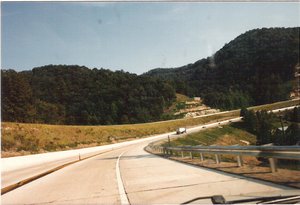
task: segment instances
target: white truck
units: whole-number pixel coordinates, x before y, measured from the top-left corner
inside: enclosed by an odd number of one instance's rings
[[[176,134],[181,134],[186,133],[186,128],[181,127],[176,130]]]

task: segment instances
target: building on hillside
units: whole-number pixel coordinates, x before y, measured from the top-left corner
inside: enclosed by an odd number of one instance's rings
[[[194,101],[197,101],[202,102],[201,97],[194,97]]]

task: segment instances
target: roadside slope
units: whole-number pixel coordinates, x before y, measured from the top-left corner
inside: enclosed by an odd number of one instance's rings
[[[193,118],[182,119],[140,124],[117,125],[109,126],[68,126],[56,125],[34,124],[15,123],[3,122],[2,125],[2,152],[1,150],[2,157],[7,157],[40,153],[48,152],[52,151],[69,150],[87,147],[92,147],[126,141],[162,133],[171,132],[175,130],[179,127],[189,127],[233,118],[239,116],[239,110],[230,111]],[[250,109],[264,109],[271,110],[300,104],[300,99],[287,101],[253,107]]]

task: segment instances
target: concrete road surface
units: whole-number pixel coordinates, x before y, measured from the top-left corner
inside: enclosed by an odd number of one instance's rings
[[[32,177],[61,165],[74,161],[78,160],[80,154],[82,158],[109,151],[134,144],[144,142],[148,142],[152,140],[157,140],[165,138],[169,135],[172,137],[177,137],[178,135],[174,136],[175,131],[168,133],[157,135],[151,137],[145,138],[113,144],[107,145],[88,148],[79,149],[64,151],[52,152],[41,154],[22,156],[17,157],[3,158],[1,160],[1,188],[3,188],[16,183],[25,179]],[[196,132],[206,128],[215,127],[221,124],[227,124],[227,123],[241,120],[241,118],[240,117],[227,120],[221,121],[217,123],[212,123],[193,127],[187,129],[187,132],[190,133]]]
[[[196,167],[165,159],[145,152],[143,148],[149,143],[147,142],[142,142],[114,150],[74,164],[41,178],[5,194],[1,196],[2,204],[122,204],[179,204],[201,196],[223,195],[227,198],[233,199],[242,198],[248,196],[262,196],[276,194],[281,192],[292,191],[299,194],[299,190],[259,181],[213,171],[203,168]]]
[[[149,142],[149,140],[156,140],[167,137],[173,133],[166,133],[163,134],[131,141],[124,142],[108,145],[87,148],[64,151],[54,152],[47,153],[15,157],[5,158],[1,158],[1,188],[7,187],[30,177],[32,177],[66,163],[78,160],[80,154],[82,158],[105,152],[114,149],[119,149],[136,143]],[[187,133],[197,132],[201,130],[226,124],[233,122],[239,121],[242,119],[239,117],[231,119],[209,124],[195,126],[187,129]],[[296,106],[274,110],[272,112],[277,112],[288,109],[292,109]]]

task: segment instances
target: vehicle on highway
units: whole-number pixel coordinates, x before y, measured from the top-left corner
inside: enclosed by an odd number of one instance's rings
[[[181,134],[186,133],[186,128],[180,127],[182,128],[178,128],[176,131],[176,134]]]

